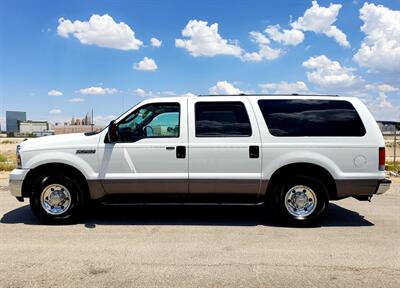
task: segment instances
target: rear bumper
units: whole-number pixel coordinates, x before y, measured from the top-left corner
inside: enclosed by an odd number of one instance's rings
[[[336,180],[337,195],[337,199],[342,199],[347,197],[362,196],[369,196],[383,194],[389,190],[391,182],[389,179],[351,179],[347,180]]]
[[[384,194],[386,192],[390,189],[391,181],[392,180],[386,179],[381,179],[383,180],[379,180],[377,189],[375,194],[380,195],[380,194]]]
[[[15,197],[23,197],[22,192],[22,187],[23,181],[25,177],[29,170],[27,169],[15,169],[10,173],[9,182],[9,187],[11,195]]]

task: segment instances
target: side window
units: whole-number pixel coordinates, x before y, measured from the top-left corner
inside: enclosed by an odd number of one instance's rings
[[[258,103],[270,133],[274,136],[283,137],[360,137],[365,135],[366,131],[361,119],[353,106],[350,102],[341,100],[312,100],[293,99],[289,100],[259,100]]]
[[[156,103],[150,104],[141,107],[128,116],[118,124],[118,128],[119,142],[134,142],[141,139],[148,138],[179,137],[179,133],[180,105],[177,103]]]
[[[251,136],[252,133],[248,115],[243,103],[238,101],[239,102],[197,102],[195,106],[195,121],[196,137],[246,137]]]

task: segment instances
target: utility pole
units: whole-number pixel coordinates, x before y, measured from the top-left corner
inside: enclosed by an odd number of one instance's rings
[[[396,148],[397,144],[396,141],[397,143],[396,139],[397,141],[396,137],[397,131],[396,124],[398,123],[395,123],[394,126],[394,169],[396,172]]]
[[[93,133],[94,127],[94,122],[92,121],[94,121],[93,117],[94,113],[93,115],[93,109],[92,107],[91,114],[91,129]]]

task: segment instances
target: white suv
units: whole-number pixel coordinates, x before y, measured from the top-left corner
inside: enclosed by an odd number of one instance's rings
[[[281,218],[296,223],[310,223],[320,218],[327,209],[329,200],[336,200],[352,196],[360,200],[370,200],[372,195],[384,193],[391,185],[384,172],[385,157],[384,140],[376,121],[359,99],[348,97],[302,95],[244,95],[161,98],[145,100],[110,123],[108,129],[95,133],[58,135],[25,141],[17,147],[18,168],[12,171],[10,178],[11,193],[19,200],[29,196],[32,209],[39,219],[47,223],[63,223],[76,220],[90,200],[99,199],[104,202],[129,201],[139,203],[194,203],[269,203]]]

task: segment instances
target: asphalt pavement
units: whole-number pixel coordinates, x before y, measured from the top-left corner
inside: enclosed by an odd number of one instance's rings
[[[203,287],[400,287],[400,182],[394,184],[388,193],[373,198],[371,203],[358,201],[352,198],[330,203],[328,217],[319,226],[307,228],[294,228],[280,226],[264,213],[263,207],[241,206],[124,206],[96,208],[78,224],[65,226],[46,226],[39,223],[32,213],[27,202],[19,203],[9,193],[4,173],[0,186],[0,287]]]

